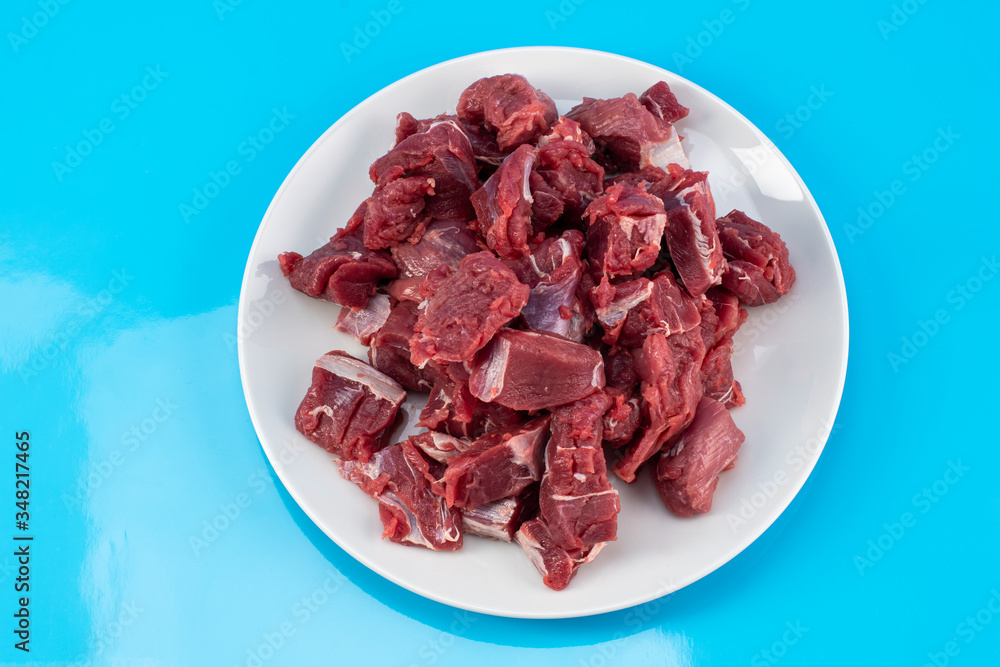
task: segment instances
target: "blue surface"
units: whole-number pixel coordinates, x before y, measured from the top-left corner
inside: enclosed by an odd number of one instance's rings
[[[6,459],[0,495],[8,497],[0,541],[13,545],[15,432],[30,431],[30,655],[13,648],[17,568],[12,546],[0,550],[0,661],[55,664],[394,665],[726,665],[913,664],[994,665],[1000,663],[1000,453],[993,435],[1000,279],[996,279],[997,134],[998,9],[995,3],[859,2],[812,5],[744,0],[642,5],[641,16],[590,0],[448,6],[437,3],[269,3],[220,0],[162,5],[11,0],[0,11],[0,69],[5,97],[0,126],[0,451]],[[353,561],[312,524],[277,481],[258,444],[243,401],[233,337],[241,276],[255,230],[273,194],[300,155],[344,112],[388,83],[431,64],[479,50],[533,44],[571,45],[616,52],[672,69],[722,97],[767,133],[798,169],[823,210],[840,253],[852,315],[850,367],[836,429],[809,482],[777,523],[741,555],[704,580],[643,607],[591,618],[550,622],[507,620],[455,611],[392,585]],[[251,143],[278,113],[271,143]]]

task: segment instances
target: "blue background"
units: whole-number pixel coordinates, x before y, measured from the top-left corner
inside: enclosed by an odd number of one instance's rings
[[[389,3],[209,1],[157,4],[10,0],[0,11],[2,104],[0,180],[0,440],[5,545],[13,532],[14,432],[31,431],[31,660],[50,663],[176,664],[597,665],[999,664],[1000,586],[1000,452],[995,437],[998,305],[996,265],[998,55],[996,3],[888,2],[797,3],[750,0],[622,5],[579,0],[472,4]],[[423,67],[476,51],[535,44],[570,45],[621,53],[678,72],[728,101],[770,136],[796,167],[824,211],[843,264],[852,323],[849,373],[835,430],[809,482],[781,518],[745,552],[701,582],[642,607],[590,618],[550,622],[509,620],[459,612],[392,585],[346,556],[299,510],[268,467],[244,406],[235,351],[236,303],[249,246],[270,199],[300,155],[333,122],[372,92]],[[15,558],[2,546],[0,572],[0,661],[23,662],[27,656],[12,647]],[[194,216],[181,209],[234,159],[239,169]],[[251,151],[244,142],[267,126],[276,110],[291,118],[271,142]],[[226,528],[197,549],[190,540],[227,511]],[[76,160],[69,149],[87,141],[97,145]]]

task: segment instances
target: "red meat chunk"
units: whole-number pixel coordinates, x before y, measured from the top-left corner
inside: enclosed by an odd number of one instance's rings
[[[380,191],[398,179],[406,178],[432,179],[433,194],[428,193],[424,198],[425,205],[421,213],[432,219],[463,221],[470,219],[473,214],[468,198],[479,187],[478,170],[469,140],[457,122],[449,120],[431,123],[426,130],[406,137],[386,154],[371,165],[369,172],[372,181],[376,183],[376,192],[373,198],[377,198]],[[365,242],[369,242],[369,231],[366,225]],[[378,232],[371,240],[383,237]]]
[[[415,241],[421,237],[431,218],[425,213],[426,197],[435,194],[433,177],[413,176],[393,180],[377,188],[368,201],[363,226],[364,242],[367,247],[373,249],[389,248],[408,240]]]
[[[461,508],[464,533],[508,542],[512,542],[516,533],[526,518],[537,510],[538,502],[538,490],[533,485],[513,498],[506,498],[474,507]]]
[[[630,347],[640,347],[647,336],[656,333],[668,336],[690,330],[700,323],[699,309],[696,301],[681,291],[670,272],[662,272],[652,280],[644,278],[612,285],[605,281],[591,294],[597,316],[605,331],[604,342],[610,345],[622,345]]]
[[[635,433],[641,424],[642,416],[641,399],[630,390],[624,390],[610,387],[605,391],[614,402],[603,418],[603,441],[616,448],[627,444],[632,441]]]
[[[478,80],[468,87],[460,96],[457,109],[458,116],[467,123],[483,125],[486,129],[496,134],[498,148],[504,151],[536,140],[539,136],[548,132],[558,115],[553,100],[546,94],[532,87],[522,75],[505,74]]]
[[[541,479],[543,472],[543,454],[549,433],[550,416],[546,415],[514,428],[490,432],[475,441],[467,451],[450,459],[443,477],[446,501],[449,507],[474,507],[517,495],[533,483]]]
[[[588,206],[584,215],[588,219],[587,236],[587,248],[590,265],[595,281],[599,281],[602,277],[635,276],[653,265],[659,254],[667,218],[662,201],[639,187],[617,184],[610,188]]]
[[[733,466],[739,449],[746,436],[736,427],[729,413],[720,402],[704,397],[698,404],[694,419],[683,435],[671,449],[663,452],[656,466],[652,470],[657,489],[665,505],[675,514],[682,517],[690,517],[697,513],[708,512],[711,507],[712,497],[719,481],[719,474]]]
[[[502,258],[512,258],[529,254],[528,240],[533,234],[531,217],[533,213],[533,198],[530,188],[530,175],[537,156],[536,148],[525,143],[505,159],[499,168],[471,198],[477,221],[477,229],[484,237],[488,246]]]
[[[717,221],[718,231],[728,266],[722,278],[722,285],[737,295],[741,303],[748,306],[757,306],[773,302],[788,292],[795,280],[795,272],[789,262],[788,250],[780,236],[761,223],[750,218],[740,211],[735,210]]]
[[[312,383],[295,415],[295,426],[302,434],[328,451],[349,460],[368,461],[373,453],[385,445],[400,404],[406,399],[406,391],[391,378],[342,351],[331,351],[316,361],[312,376]]]
[[[530,256],[504,262],[514,271],[520,282],[530,287],[529,299],[520,313],[528,328],[555,333],[568,337],[574,330],[574,317],[580,317],[573,313],[573,305],[584,267],[581,257],[584,243],[583,234],[576,230],[568,230],[557,238],[547,238],[540,245],[533,249]]]
[[[655,116],[671,124],[675,123],[688,115],[689,109],[680,104],[666,82],[660,81],[648,89],[639,97],[639,101]]]
[[[671,124],[653,113],[639,101],[635,94],[629,93],[622,97],[602,100],[583,97],[583,102],[568,113],[567,117],[580,123],[581,127],[595,142],[600,150],[604,153],[609,164],[621,171],[628,172],[636,171],[649,166],[656,166],[664,169],[670,164],[676,163],[687,169],[689,164],[676,132]]]
[[[700,372],[705,353],[705,346],[699,329],[692,330],[667,337],[662,334],[652,334],[646,337],[641,349],[636,351],[636,366],[639,376],[644,415],[642,435],[615,464],[613,471],[626,482],[634,482],[638,468],[660,450],[663,445],[689,425],[694,416],[696,407],[704,392]]]
[[[565,139],[548,142],[538,150],[536,169],[535,173],[542,178],[549,189],[560,203],[560,207],[570,222],[578,221],[587,207],[603,190],[604,169],[590,157],[590,152],[584,144],[578,141]]]
[[[409,546],[421,546],[434,550],[457,550],[462,547],[463,539],[461,514],[455,509],[448,508],[443,499],[432,493],[426,474],[430,464],[410,442],[404,441],[375,453],[368,462],[338,460],[339,471],[342,477],[356,484],[378,501],[380,518],[384,527],[383,538]]]
[[[427,391],[433,386],[435,379],[428,371],[416,368],[410,361],[409,341],[413,334],[417,319],[417,307],[414,303],[402,301],[392,307],[384,323],[371,339],[368,356],[370,362],[375,368],[393,379],[408,390]]]
[[[376,290],[376,283],[380,280],[396,277],[398,271],[386,253],[373,251],[365,247],[359,230],[349,231],[342,229],[325,245],[319,248],[306,257],[294,252],[283,253],[278,257],[281,269],[293,288],[315,298],[336,303],[355,309],[364,308]]]
[[[367,307],[355,311],[347,308],[342,308],[338,316],[335,329],[353,336],[363,345],[369,345],[373,337],[385,323],[389,316],[391,309],[391,301],[386,295],[378,294],[369,299]]]
[[[441,281],[420,312],[410,344],[411,361],[420,368],[430,360],[445,362],[469,361],[492,337],[502,326],[518,315],[528,299],[529,288],[519,282],[513,272],[487,251],[469,255],[462,259],[458,270]]]
[[[468,228],[468,224],[464,222],[448,221],[434,221],[428,225],[420,239],[415,243],[399,244],[391,249],[392,259],[398,268],[401,279],[414,278],[422,278],[442,264],[446,264],[452,269],[457,269],[462,258],[481,249],[476,242],[475,236]]]
[[[469,387],[472,394],[483,401],[499,403],[513,409],[532,411],[567,404],[582,398],[604,387],[605,383],[603,358],[599,352],[587,346],[548,332],[511,330],[506,329],[497,333],[487,347],[475,357],[470,376]]]

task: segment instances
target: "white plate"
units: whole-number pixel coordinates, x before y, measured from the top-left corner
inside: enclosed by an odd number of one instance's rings
[[[649,64],[601,52],[555,47],[534,47],[485,52],[442,63],[404,78],[363,101],[326,131],[297,163],[276,194],[261,223],[247,262],[239,306],[239,363],[248,408],[265,453],[292,496],[317,525],[342,548],[377,573],[422,596],[468,610],[511,617],[550,618],[581,616],[617,610],[662,596],[704,577],[738,554],[771,525],[800,489],[817,461],[835,417],[845,378],[848,348],[848,317],[845,288],[836,251],[819,209],[796,172],[763,133],[723,101],[685,79]],[[547,589],[519,546],[469,537],[459,553],[439,553],[383,541],[375,502],[339,476],[329,454],[300,435],[293,427],[293,415],[308,386],[314,360],[331,349],[343,349],[364,359],[364,350],[352,339],[333,330],[338,307],[293,291],[278,270],[277,254],[291,250],[306,254],[325,242],[372,190],[367,167],[391,146],[396,113],[407,111],[419,118],[454,110],[461,91],[476,79],[508,72],[520,73],[555,99],[562,113],[585,96],[604,98],[642,91],[662,78],[692,112],[678,126],[694,169],[708,170],[720,216],[737,207],[782,234],[799,277],[790,294],[776,304],[755,309],[737,337],[734,368],[748,401],[732,415],[747,437],[735,469],[722,474],[711,513],[690,519],[676,518],[663,507],[646,473],[633,485],[615,483],[621,494],[618,541],[610,544],[561,593]],[[419,411],[419,403],[409,404],[410,415]]]

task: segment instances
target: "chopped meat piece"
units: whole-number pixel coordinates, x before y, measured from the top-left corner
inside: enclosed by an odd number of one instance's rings
[[[627,348],[617,348],[612,350],[605,355],[605,370],[607,387],[628,391],[632,390],[639,382],[639,377],[635,367],[635,361],[632,352]]]
[[[363,345],[369,345],[373,337],[385,323],[389,316],[391,309],[390,298],[382,294],[377,294],[369,300],[367,307],[356,311],[346,308],[341,309],[335,328],[339,331],[353,336]]]
[[[533,250],[530,256],[505,262],[514,272],[520,282],[530,287],[529,299],[520,314],[529,328],[567,336],[570,332],[572,323],[572,308],[584,266],[581,258],[584,241],[583,233],[569,229],[557,238],[548,238]]]
[[[375,294],[377,281],[397,277],[397,269],[386,253],[373,251],[364,246],[360,230],[351,231],[339,230],[327,244],[319,248],[306,257],[294,252],[283,253],[279,257],[282,273],[287,276],[292,287],[312,297],[360,310],[366,306],[370,297]]]
[[[371,340],[369,350],[369,360],[376,369],[392,378],[407,390],[428,391],[434,383],[434,378],[427,371],[414,367],[410,360],[409,340],[412,336],[417,319],[417,307],[413,303],[402,301],[392,307],[385,322]]]
[[[588,550],[570,552],[558,545],[553,539],[548,524],[537,518],[523,523],[515,535],[515,539],[520,545],[543,578],[543,584],[554,590],[563,590],[575,575],[578,568],[583,564],[591,561],[606,543],[599,543]]]
[[[632,391],[613,388],[609,388],[605,391],[614,402],[603,418],[604,442],[616,447],[625,445],[632,441],[634,435],[641,423],[642,418],[641,399],[637,396],[633,395]]]
[[[676,334],[668,338],[662,334],[653,334],[646,337],[641,349],[636,351],[636,367],[639,374],[644,416],[641,438],[630,446],[626,453],[614,466],[614,473],[627,482],[634,481],[638,468],[661,449],[661,447],[690,424],[703,391],[700,371],[705,353],[705,347],[699,328]]]
[[[529,288],[519,282],[513,272],[487,251],[469,255],[462,259],[458,270],[442,280],[420,310],[413,337],[410,342],[411,361],[420,368],[431,359],[443,362],[469,361],[488,342],[499,328],[518,315],[528,299]],[[428,280],[434,276],[433,271]]]
[[[580,399],[604,387],[605,383],[603,358],[598,351],[555,334],[546,332],[505,329],[496,334],[491,342],[476,358],[473,364],[469,384],[470,392],[480,400],[499,403],[513,409],[531,411],[563,405]]]
[[[660,81],[648,89],[639,97],[639,101],[655,116],[671,124],[675,123],[688,115],[689,109],[680,104],[666,82]]]
[[[471,197],[471,203],[476,213],[478,231],[483,235],[488,246],[502,258],[511,258],[529,254],[528,240],[533,234],[531,219],[533,208],[533,196],[530,189],[530,175],[537,156],[537,151],[533,146],[526,144],[521,146],[505,159],[497,171]]]
[[[532,231],[541,231],[546,229],[561,218],[565,211],[565,205],[561,198],[560,193],[550,186],[538,171],[531,171],[528,180],[532,202],[531,209]]]
[[[707,291],[701,310],[702,320],[701,327],[703,339],[708,351],[702,366],[702,377],[705,396],[722,402],[727,408],[743,405],[745,401],[740,384],[734,380],[731,359],[733,348],[733,336],[747,318],[747,311],[742,308],[736,295],[720,286]]]
[[[682,517],[690,517],[697,513],[708,512],[721,472],[732,467],[745,436],[735,425],[729,413],[720,402],[704,397],[698,404],[696,414],[691,424],[673,447],[663,453],[653,471],[654,482],[665,505],[675,514]]]
[[[396,145],[413,134],[427,131],[434,123],[446,121],[456,122],[468,139],[477,164],[482,167],[497,167],[508,153],[500,150],[495,135],[480,125],[469,123],[455,115],[442,114],[434,118],[418,120],[409,113],[404,112],[397,115],[396,138]]]
[[[604,342],[610,345],[641,346],[646,336],[656,333],[668,336],[690,330],[700,324],[700,315],[696,301],[682,292],[669,272],[662,272],[652,280],[643,278],[610,286],[605,280],[592,294],[597,316],[605,331]]]
[[[607,155],[609,162],[621,171],[636,171],[651,165],[665,169],[670,164],[676,163],[687,169],[689,164],[677,134],[672,125],[648,110],[632,92],[622,97],[604,100],[586,98],[568,113],[567,117],[580,123],[582,128]]]
[[[723,403],[726,408],[740,406],[746,402],[739,382],[734,379],[731,358],[733,350],[733,342],[731,338],[726,338],[707,353],[701,369],[704,396]]]
[[[457,122],[451,119],[431,123],[426,130],[406,137],[386,154],[371,165],[369,172],[372,181],[376,183],[376,193],[398,179],[413,177],[433,180],[433,194],[426,195],[423,213],[432,219],[466,221],[474,215],[468,197],[479,187],[478,170],[469,140]]]
[[[435,194],[434,179],[420,176],[414,176],[393,180],[377,188],[369,200],[363,224],[365,246],[372,249],[390,248],[408,240],[419,240],[431,218],[425,213],[425,197]]]
[[[458,435],[450,425],[456,422],[461,423],[471,423],[478,401],[469,391],[467,382],[458,381],[445,377],[441,377],[436,380],[430,391],[429,399],[420,414],[420,420],[417,425],[434,430],[444,430],[453,435]]]
[[[474,234],[468,229],[467,223],[452,221],[434,221],[428,225],[423,235],[418,242],[398,245],[392,249],[392,258],[398,268],[400,279],[421,278],[443,263],[453,269],[457,269],[462,258],[480,250]]]
[[[506,428],[517,425],[521,421],[517,412],[499,404],[482,402],[468,394],[466,389],[463,395],[470,404],[476,406],[472,409],[471,417],[462,416],[465,421],[459,420],[454,407],[447,407],[442,411],[440,405],[434,406],[435,394],[433,393],[425,409],[421,413],[422,424],[426,423],[435,430],[460,438],[477,438],[492,430]]]
[[[549,433],[550,416],[546,415],[514,428],[490,432],[475,441],[467,451],[449,460],[443,479],[448,507],[473,507],[516,495],[543,477],[543,454]]]
[[[464,533],[508,542],[512,542],[515,534],[525,519],[537,510],[538,502],[538,488],[530,487],[515,497],[503,499],[473,507],[461,508]]]
[[[662,199],[667,212],[668,220],[665,237],[672,261],[687,292],[693,296],[700,296],[711,287],[720,283],[725,263],[715,221],[715,206],[707,181],[708,173],[685,170],[677,165],[669,165],[669,177],[651,185],[648,191]]]
[[[458,117],[471,124],[482,124],[486,129],[496,133],[499,148],[504,151],[535,140],[541,135],[549,131],[550,126],[556,121],[557,113],[553,100],[543,92],[532,87],[522,75],[505,74],[478,80],[471,85],[461,94],[458,104]]]
[[[569,140],[550,141],[539,149],[535,173],[541,177],[560,202],[566,215],[571,216],[573,222],[578,221],[587,207],[603,191],[604,169],[590,157],[590,152],[582,142]]]
[[[780,236],[761,223],[750,218],[740,211],[735,210],[716,221],[722,246],[728,265],[722,279],[722,285],[737,295],[743,305],[756,306],[773,302],[788,292],[795,280],[795,272],[789,262],[788,250]]]
[[[591,271],[596,282],[602,277],[635,276],[653,265],[659,253],[667,218],[661,199],[649,194],[642,188],[616,184],[607,190],[587,207],[584,215],[589,221],[587,232],[587,248]]]
[[[406,391],[391,378],[342,351],[331,351],[316,361],[312,376],[312,383],[295,415],[295,426],[302,434],[328,451],[349,460],[368,461],[373,453],[385,445],[400,404],[406,399]]]
[[[546,447],[546,467],[539,493],[539,517],[523,524],[515,537],[550,588],[560,590],[567,586],[580,565],[593,559],[606,542],[617,539],[617,516],[620,510],[619,493],[610,485],[602,446],[602,417],[611,405],[611,399],[602,391],[575,403],[558,408],[552,415],[552,434]]]
[[[713,347],[726,338],[732,338],[748,317],[746,309],[741,306],[738,297],[727,289],[721,287],[717,287],[708,291],[705,295],[710,303],[701,308],[703,336],[707,347]]]
[[[447,507],[443,499],[432,493],[425,474],[429,464],[419,451],[407,440],[372,454],[370,462],[338,460],[340,476],[353,482],[378,501],[380,517],[384,527],[383,539],[388,537],[391,541],[410,546],[421,546],[434,550],[456,550],[461,548],[463,540],[461,515],[457,510]]]

